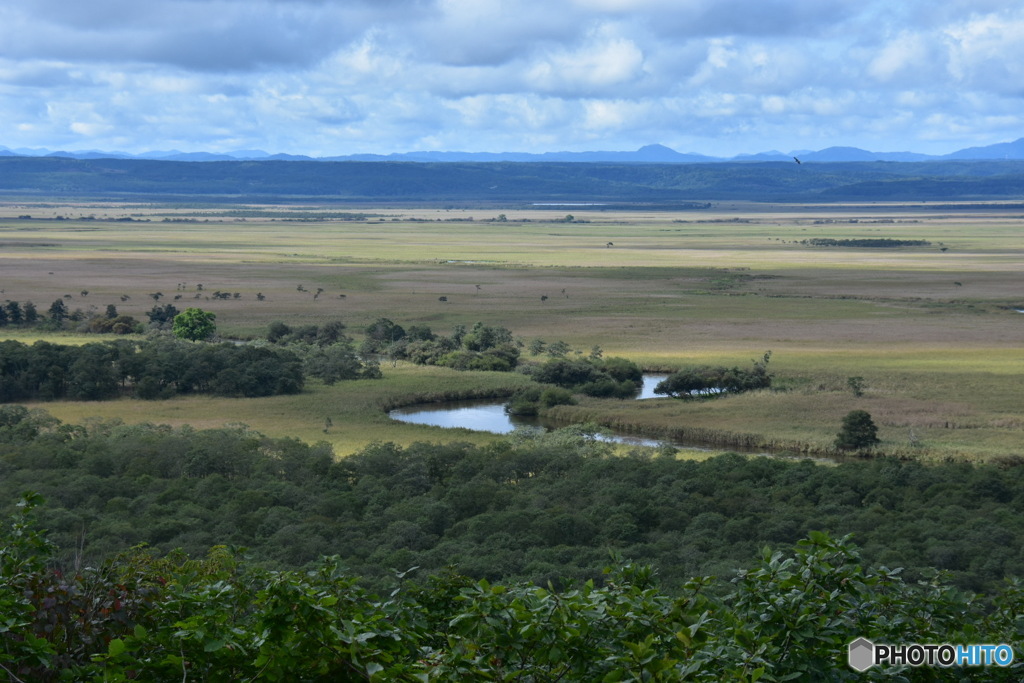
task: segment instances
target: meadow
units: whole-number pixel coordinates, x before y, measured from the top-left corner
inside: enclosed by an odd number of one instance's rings
[[[558,409],[564,419],[613,423],[652,433],[687,430],[725,441],[738,436],[792,451],[827,449],[847,411],[864,408],[876,419],[885,452],[925,459],[991,459],[1021,455],[1024,450],[1024,411],[1021,407],[1024,254],[1018,241],[1023,219],[1019,207],[981,204],[768,205],[733,203],[688,210],[605,210],[598,206],[431,208],[305,205],[194,206],[95,202],[31,202],[0,203],[0,300],[32,301],[43,311],[59,297],[73,310],[101,311],[109,304],[142,320],[154,303],[201,307],[216,314],[220,335],[242,339],[260,336],[274,320],[295,324],[341,319],[354,336],[380,316],[407,326],[428,325],[440,334],[478,321],[510,328],[523,342],[563,340],[586,355],[594,347],[657,371],[701,363],[744,365],[771,349],[775,386],[781,389],[699,403],[665,399],[639,403],[591,400]],[[506,394],[528,381],[519,374],[471,373],[383,363],[384,380],[309,386],[302,395],[264,399],[190,399],[40,404],[61,420],[76,422],[90,417],[207,426],[241,422],[270,435],[329,441],[342,456],[375,441],[490,440],[486,435],[393,423],[383,412],[389,406],[449,396]],[[927,240],[927,246],[891,248],[815,247],[804,242],[813,238]],[[7,327],[4,336],[31,342],[39,333]],[[853,396],[846,379],[863,377],[864,396]],[[71,333],[55,339],[79,344],[89,336]]]

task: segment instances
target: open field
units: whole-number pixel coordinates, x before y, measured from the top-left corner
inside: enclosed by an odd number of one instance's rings
[[[299,395],[241,399],[202,396],[156,401],[124,400],[96,402],[35,403],[31,407],[43,409],[65,422],[78,423],[91,419],[122,420],[127,423],[147,422],[177,426],[188,424],[200,428],[214,428],[229,424],[245,424],[272,437],[294,437],[310,443],[326,440],[340,456],[356,452],[370,443],[390,441],[404,445],[419,441],[463,441],[481,444],[493,440],[492,435],[460,429],[445,430],[393,421],[387,415],[387,410],[411,402],[425,402],[463,397],[484,397],[508,395],[516,388],[531,383],[520,374],[487,372],[459,373],[442,368],[402,365],[384,367],[385,380],[356,380],[328,386],[313,382]]]
[[[479,209],[332,208],[311,206],[209,208],[92,203],[76,204],[0,204],[0,300],[33,301],[42,312],[58,297],[72,309],[103,311],[107,303],[142,320],[155,302],[198,307],[217,313],[220,333],[242,338],[260,335],[274,319],[297,324],[341,318],[354,335],[379,316],[448,333],[454,325],[479,321],[506,326],[522,339],[563,340],[586,352],[595,345],[655,370],[708,362],[744,365],[770,348],[778,385],[790,391],[694,404],[665,400],[634,404],[584,402],[573,415],[663,429],[676,426],[758,435],[771,442],[828,445],[843,414],[858,407],[873,413],[889,450],[908,453],[912,433],[926,457],[988,457],[1024,453],[1024,347],[1024,251],[1019,244],[1024,218],[1019,207],[952,205],[767,206],[734,204],[687,211],[604,211],[594,207]],[[455,393],[475,388],[507,392],[521,377],[491,378],[399,366],[385,369],[385,390],[366,382],[312,388],[301,396],[269,399],[47,404],[46,409],[66,421],[97,415],[135,421],[217,423],[242,422],[269,434],[331,440],[342,454],[372,440],[447,439],[441,430],[391,424],[378,404],[449,381]],[[928,246],[892,248],[810,247],[803,239],[884,238],[930,241]],[[849,376],[865,377],[866,395],[855,399],[844,384]],[[330,433],[322,434],[325,405],[339,405]],[[35,333],[4,328],[5,336],[29,341]],[[216,291],[232,293],[229,299],[211,298]]]

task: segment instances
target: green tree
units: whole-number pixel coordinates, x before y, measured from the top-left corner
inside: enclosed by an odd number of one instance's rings
[[[20,324],[23,320],[23,314],[20,303],[16,301],[11,301],[6,304],[7,319],[12,324]]]
[[[867,448],[880,442],[877,436],[877,428],[868,412],[861,410],[854,410],[847,414],[843,419],[841,430],[837,436],[835,443],[836,447],[845,450],[853,450]]]
[[[276,343],[288,337],[292,332],[292,328],[282,321],[274,321],[269,326],[267,334],[267,340],[272,343]]]
[[[156,305],[146,314],[151,323],[162,326],[173,321],[174,317],[179,313],[178,309],[172,304],[166,304],[163,306]]]
[[[363,378],[377,378],[381,376],[379,366],[375,361],[361,361],[350,340],[324,346],[317,346],[309,347],[305,354],[303,369],[307,375],[319,379],[328,385],[333,385],[336,381]]]
[[[175,336],[184,339],[194,341],[206,340],[213,336],[216,331],[215,319],[216,315],[198,308],[189,308],[174,317],[172,330]]]
[[[361,353],[382,353],[391,345],[405,338],[406,332],[401,326],[384,317],[378,319],[366,328],[364,341],[361,346]]]
[[[561,358],[568,354],[571,350],[571,348],[566,342],[559,340],[548,345],[546,351],[549,356],[553,358]]]
[[[26,324],[34,324],[38,322],[39,316],[36,306],[30,301],[24,303],[23,308],[23,319]]]
[[[55,322],[61,322],[67,318],[69,314],[66,305],[62,299],[56,299],[51,305],[48,310],[50,319]]]

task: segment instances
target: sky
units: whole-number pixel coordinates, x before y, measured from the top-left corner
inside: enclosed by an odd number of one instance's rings
[[[658,142],[679,151],[719,156],[851,146],[878,152],[907,151],[936,154],[1024,138],[1024,4],[1017,0],[159,0],[0,0],[0,144],[11,149],[220,152],[251,150],[319,156],[420,151],[520,152],[630,150]]]

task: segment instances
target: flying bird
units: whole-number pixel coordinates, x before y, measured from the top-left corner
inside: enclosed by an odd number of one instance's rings
[[[798,165],[803,163],[798,158],[794,156],[793,158],[794,160]]]

